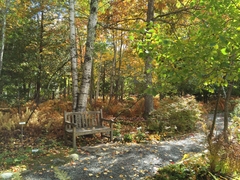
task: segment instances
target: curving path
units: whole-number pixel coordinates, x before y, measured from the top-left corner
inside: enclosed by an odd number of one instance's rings
[[[160,166],[165,166],[171,163],[175,163],[181,160],[184,154],[192,152],[200,152],[206,149],[205,137],[206,137],[204,133],[194,133],[183,139],[158,142],[155,142],[151,144],[115,144],[113,143],[81,148],[75,158],[79,158],[73,163],[66,164],[58,168],[66,172],[67,172],[69,177],[73,180],[111,180],[109,179],[119,180],[123,179],[130,180],[136,180],[143,179],[154,174]],[[24,179],[29,180],[55,180],[54,173],[51,171],[46,170],[44,174],[29,174],[23,175]],[[218,130],[222,128],[223,117],[222,119],[221,113],[217,119],[217,126]],[[209,118],[213,118],[211,114]]]

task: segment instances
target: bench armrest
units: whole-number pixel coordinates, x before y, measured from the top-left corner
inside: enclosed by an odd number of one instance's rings
[[[111,123],[115,123],[114,120],[111,119],[111,120],[103,118],[101,118],[101,121],[103,121]]]
[[[65,125],[70,125],[74,127],[78,126],[76,124],[69,121],[65,121]]]

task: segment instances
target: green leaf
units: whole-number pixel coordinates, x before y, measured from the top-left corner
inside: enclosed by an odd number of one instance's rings
[[[170,44],[170,41],[166,39],[164,39],[163,42],[163,44],[167,45]]]
[[[130,35],[129,38],[132,42],[134,40],[134,36],[132,35]]]
[[[227,39],[223,36],[220,35],[219,38],[224,44],[228,44],[228,43]]]
[[[213,47],[218,44],[215,42],[210,42],[209,46],[210,44],[210,47]]]
[[[222,48],[221,51],[221,52],[223,55],[227,55],[229,53],[226,52],[226,48]]]

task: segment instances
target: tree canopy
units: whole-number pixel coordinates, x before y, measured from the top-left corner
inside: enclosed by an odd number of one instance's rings
[[[153,1],[154,13],[150,21],[147,18],[148,7],[146,1],[117,0],[115,1],[103,1],[99,2],[97,27],[93,58],[93,71],[91,77],[90,97],[95,99],[101,96],[105,101],[108,96],[111,102],[114,99],[119,100],[134,94],[135,95],[149,94],[150,95],[179,93],[184,94],[188,93],[193,94],[203,90],[214,92],[217,87],[226,87],[232,83],[236,88],[239,83],[239,23],[239,2],[235,0],[227,0],[219,2],[215,0],[206,1],[196,0],[187,1],[183,0],[173,0]],[[52,93],[59,96],[71,95],[71,75],[69,25],[69,1],[39,1],[10,1],[6,17],[6,26],[5,41],[1,40],[5,45],[0,85],[0,92],[1,98],[14,104],[18,101],[25,101],[39,97],[43,100],[52,97]],[[85,53],[85,45],[87,38],[87,27],[90,5],[88,1],[75,1],[75,14],[77,61],[78,76],[81,77]],[[152,73],[152,83],[145,87],[146,79],[146,74]],[[1,11],[0,18],[1,22],[0,28],[4,30],[4,11]],[[151,57],[150,68],[145,67],[146,57]],[[1,1],[1,9],[6,5]]]

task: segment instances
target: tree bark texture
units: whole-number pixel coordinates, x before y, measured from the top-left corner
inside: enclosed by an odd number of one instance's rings
[[[76,39],[76,35],[75,18],[75,0],[70,0],[70,7],[69,9],[70,17],[69,21],[70,25],[70,47],[71,63],[72,81],[72,93],[73,101],[72,105],[73,111],[75,111],[77,107],[78,85],[78,79],[77,62],[77,56]]]
[[[87,30],[87,34],[86,51],[84,59],[83,73],[82,78],[80,90],[80,94],[77,111],[85,111],[87,106],[87,100],[88,98],[91,81],[91,75],[93,59],[93,55],[95,38],[96,32],[97,18],[98,4],[98,0],[91,0],[90,5],[90,12]]]
[[[40,11],[42,12],[38,15],[38,17],[39,15],[38,20],[40,24],[40,38],[39,51],[39,55],[38,70],[37,77],[36,86],[35,101],[37,105],[40,103],[41,94],[42,78],[42,71],[43,55],[43,44],[44,38],[43,40],[44,26],[44,11]]]
[[[114,85],[116,73],[115,69],[116,71],[116,66],[117,50],[117,46],[115,40],[115,34],[114,34],[115,32],[113,31],[113,48],[114,56],[112,62],[111,78],[110,81],[110,91],[109,104],[110,104],[113,98],[114,94]]]
[[[3,63],[3,58],[4,52],[5,40],[6,24],[7,9],[8,9],[9,4],[9,0],[6,0],[5,3],[6,6],[4,11],[3,12],[3,17],[2,32],[1,45],[0,60],[0,75],[1,75]]]
[[[224,140],[227,144],[228,140],[228,125],[229,109],[229,103],[230,99],[233,86],[233,84],[231,81],[228,85],[227,92],[224,105],[224,128],[223,130]]]
[[[145,59],[145,85],[146,85],[145,89],[146,89],[152,86],[152,71],[151,73],[152,65],[152,60],[151,53],[149,53],[149,54]],[[144,110],[145,108],[143,116],[146,120],[147,119],[149,114],[153,109],[153,96],[149,94],[145,94],[144,99],[145,99]],[[152,20],[153,22],[154,14],[154,0],[148,0],[147,20],[147,26]]]

